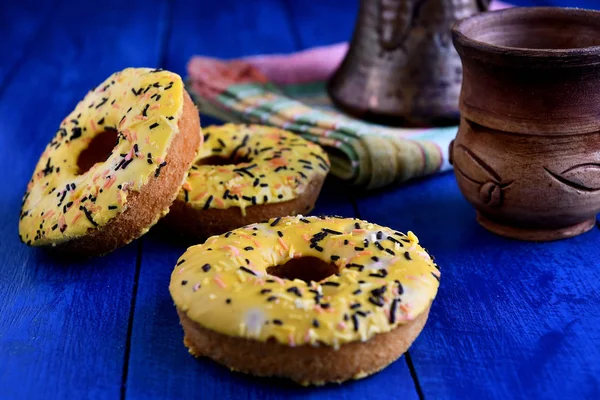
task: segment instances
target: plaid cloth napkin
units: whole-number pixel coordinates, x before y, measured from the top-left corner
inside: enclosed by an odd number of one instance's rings
[[[418,129],[387,127],[366,122],[348,116],[333,108],[325,91],[325,82],[341,61],[347,49],[347,44],[343,43],[308,50],[290,55],[257,56],[228,61],[204,57],[193,57],[188,64],[188,89],[202,113],[229,122],[267,124],[287,129],[321,145],[329,154],[332,164],[332,174],[351,183],[372,189],[448,170],[448,144],[456,135],[457,127]],[[506,5],[495,3],[492,8],[502,8]]]

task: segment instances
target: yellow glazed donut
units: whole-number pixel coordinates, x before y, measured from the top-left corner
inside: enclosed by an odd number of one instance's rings
[[[223,126],[211,126],[204,129],[204,145],[165,221],[177,230],[197,239],[201,239],[249,224],[280,216],[294,215],[312,210],[330,167],[327,155],[319,146],[287,131],[278,128],[258,125],[244,125],[228,124]]]
[[[143,234],[166,212],[180,188],[201,142],[198,113],[184,89],[181,78],[176,74],[166,71],[141,68],[130,68],[113,74],[88,94],[62,122],[56,134],[41,156],[24,196],[19,226],[20,240],[31,246],[53,246],[72,254],[92,255],[105,253],[127,243]]]
[[[411,232],[406,235],[365,221],[335,217],[298,217],[275,218],[265,223],[254,224],[208,239],[205,244],[191,247],[180,258],[171,276],[170,289],[185,332],[185,343],[192,354],[207,356],[233,369],[261,376],[278,376],[287,377],[303,384],[320,384],[360,378],[380,370],[403,354],[421,331],[438,288],[440,273],[436,265]]]

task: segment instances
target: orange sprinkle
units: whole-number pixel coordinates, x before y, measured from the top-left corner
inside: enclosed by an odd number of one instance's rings
[[[286,166],[288,165],[288,161],[282,158],[275,158],[269,161],[269,162],[273,167]]]
[[[149,110],[152,110],[160,108],[160,104],[155,104],[150,107],[149,106]]]
[[[404,304],[401,304],[400,307],[401,310],[408,314],[408,313],[410,310],[410,308]]]
[[[290,332],[288,337],[289,341],[289,345],[292,347],[296,346],[295,345],[295,341],[294,338],[293,333]]]
[[[226,288],[226,285],[221,279],[218,275],[215,275],[213,279],[218,286],[222,288]]]
[[[214,202],[216,203],[218,207],[224,207],[224,201],[220,198],[214,198]]]
[[[353,228],[352,233],[357,233],[357,234],[361,233],[365,233],[367,231],[364,229],[354,229]]]
[[[90,125],[93,132],[96,132],[97,128],[93,120],[94,119],[90,119]]]
[[[235,256],[239,256],[240,254],[240,252],[238,248],[234,246],[230,245],[226,245],[222,248],[230,250]]]
[[[75,223],[82,215],[81,211],[80,213],[76,214],[72,221],[71,220],[71,224],[75,224]]]
[[[192,187],[190,183],[186,181],[182,186],[182,188],[188,191],[191,191],[192,189]]]
[[[116,109],[118,109],[121,107],[116,103],[115,103],[111,105],[113,106],[112,107]]]
[[[370,251],[365,250],[363,251],[362,251],[358,253],[357,254],[361,256],[363,255],[367,255],[368,256],[374,254]]]
[[[279,244],[287,251],[289,250],[288,246],[286,244],[280,236],[278,239]]]
[[[347,325],[343,322],[341,321],[336,325],[339,330],[342,330],[346,329]]]
[[[191,200],[196,201],[197,201],[203,198],[206,194],[206,192],[203,192],[197,195]]]
[[[117,179],[116,176],[113,176],[107,180],[103,187],[103,189],[107,189],[111,187]]]
[[[148,118],[149,117],[145,117],[140,114],[141,115],[137,115],[133,118],[140,120],[147,120]]]

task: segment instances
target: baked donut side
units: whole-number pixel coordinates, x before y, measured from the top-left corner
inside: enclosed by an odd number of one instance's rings
[[[337,350],[331,347],[323,346],[316,347],[308,345],[291,347],[276,343],[262,342],[250,339],[227,336],[205,328],[188,318],[184,312],[177,310],[185,334],[184,343],[190,353],[196,357],[205,356],[236,371],[264,377],[283,377],[288,378],[302,385],[323,385],[330,382],[340,383],[347,380],[364,378],[381,370],[403,355],[421,332],[427,320],[430,309],[429,305],[422,313],[413,320],[399,326],[388,332],[377,334],[365,342],[354,342],[342,345]]]
[[[277,217],[263,223],[252,224],[208,239],[204,244],[190,247],[179,259],[172,274],[169,289],[185,330],[186,344],[193,354],[207,356],[234,369],[263,376],[283,376],[308,385],[363,377],[379,370],[399,357],[419,334],[427,318],[427,314],[439,287],[440,270],[412,232],[406,234],[362,220],[339,217],[300,217]]]
[[[214,235],[232,230],[236,228],[258,222],[267,220],[276,216],[285,216],[309,213],[314,207],[325,180],[325,176],[320,176],[310,181],[304,192],[294,199],[278,203],[268,203],[246,208],[244,216],[238,207],[231,207],[226,209],[210,208],[205,210],[190,207],[184,202],[176,200],[171,207],[169,213],[164,219],[165,223],[188,238],[204,239]]]
[[[188,93],[184,90],[183,112],[178,124],[180,132],[174,138],[165,159],[166,165],[162,167],[158,176],[152,175],[147,183],[138,191],[128,190],[127,196],[128,208],[102,227],[95,229],[90,229],[87,234],[60,244],[52,248],[61,253],[67,253],[72,256],[85,256],[105,254],[132,241],[145,233],[163,216],[167,213],[187,175],[201,141],[201,134],[199,114]]]
[[[321,147],[290,132],[274,127],[259,125],[226,124],[222,126],[210,126],[203,129],[205,145],[198,155],[187,179],[164,222],[176,231],[196,240],[203,240],[211,236],[223,233],[238,227],[277,217],[307,213],[313,209],[330,166],[328,157]]]

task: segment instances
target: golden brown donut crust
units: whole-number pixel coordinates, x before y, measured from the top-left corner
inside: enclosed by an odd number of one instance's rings
[[[181,233],[187,237],[202,241],[211,236],[221,234],[243,226],[264,221],[277,216],[291,216],[299,214],[307,214],[313,209],[324,182],[326,176],[319,176],[310,181],[305,191],[293,200],[277,203],[270,203],[246,207],[246,216],[242,215],[241,210],[237,207],[232,207],[225,209],[210,208],[205,210],[191,208],[183,201],[176,199],[171,207],[169,213],[163,220],[173,231]]]
[[[354,342],[342,345],[338,350],[328,346],[315,347],[308,345],[292,347],[277,343],[261,342],[243,338],[227,336],[205,328],[188,318],[184,312],[177,310],[185,334],[184,343],[191,354],[197,357],[206,356],[217,362],[237,371],[265,377],[285,377],[303,385],[321,385],[331,382],[341,382],[351,379],[359,379],[377,372],[396,360],[407,350],[422,330],[427,320],[430,309],[429,305],[422,313],[413,320],[388,332],[377,334],[365,342]]]

